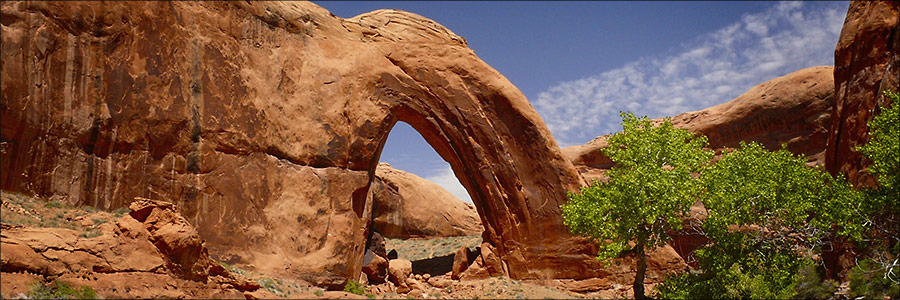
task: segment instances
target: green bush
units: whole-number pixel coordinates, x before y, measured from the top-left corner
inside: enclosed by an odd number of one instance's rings
[[[44,203],[44,206],[47,208],[63,208],[64,206],[64,204],[60,202],[56,201],[48,201]]]
[[[130,212],[130,209],[126,207],[121,207],[123,208],[119,208],[113,211],[113,215],[118,218],[124,216],[125,214]]]
[[[82,286],[78,288],[74,288],[70,283],[59,280],[55,280],[47,284],[37,281],[31,283],[27,297],[31,299],[98,299],[97,295],[93,289],[87,286]]]
[[[344,291],[347,292],[359,295],[363,295],[365,292],[365,287],[359,282],[354,280],[350,280],[345,284],[344,289]]]
[[[871,259],[866,259],[860,261],[856,267],[854,267],[850,274],[850,291],[849,295],[853,298],[862,297],[869,299],[881,299],[886,298],[895,299],[900,298],[900,287],[889,278],[889,273],[882,270],[881,265]],[[899,271],[897,267],[893,266],[892,268],[895,274]]]
[[[278,286],[275,281],[269,278],[262,278],[256,281],[260,284],[261,288],[262,287],[276,295],[283,295],[285,291]]]
[[[795,299],[826,299],[832,296],[837,291],[838,285],[834,280],[823,280],[821,273],[813,264],[810,263],[803,266],[794,277],[794,287],[796,292]]]

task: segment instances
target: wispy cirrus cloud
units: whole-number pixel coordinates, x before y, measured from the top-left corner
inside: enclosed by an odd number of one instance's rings
[[[847,2],[780,2],[761,13],[744,15],[741,20],[718,30],[698,37],[676,48],[671,55],[644,58],[587,78],[557,84],[540,93],[532,102],[562,147],[584,143],[595,137],[620,130],[618,111],[628,111],[651,117],[673,116],[679,113],[700,109],[729,101],[756,85],[771,79],[807,67],[833,64],[833,53],[847,10]]]

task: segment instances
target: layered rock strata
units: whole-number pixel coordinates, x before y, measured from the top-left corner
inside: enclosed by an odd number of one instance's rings
[[[851,1],[834,54],[835,63],[834,76],[834,91],[836,98],[826,153],[825,164],[828,171],[835,175],[842,172],[852,184],[870,186],[875,186],[874,177],[864,171],[868,162],[855,148],[866,143],[868,139],[868,123],[878,111],[878,107],[889,104],[882,92],[886,90],[897,92],[900,86],[900,22],[898,24],[900,1]]]
[[[254,267],[260,271],[337,288],[360,273],[372,204],[370,189],[381,149],[393,125],[400,120],[413,126],[449,165],[472,196],[489,242],[514,278],[591,277],[600,266],[592,259],[596,249],[567,233],[558,211],[567,191],[576,190],[583,181],[524,96],[508,80],[477,57],[463,39],[437,23],[412,13],[384,9],[343,20],[307,2],[74,2],[6,1],[2,2],[2,104],[0,108],[0,188],[42,196],[70,204],[116,209],[137,196],[174,202],[206,241],[211,256],[229,263]]]

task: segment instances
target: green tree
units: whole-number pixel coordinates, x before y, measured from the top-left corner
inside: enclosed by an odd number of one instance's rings
[[[893,103],[889,106],[879,107],[880,112],[869,122],[868,143],[856,149],[870,161],[866,171],[876,177],[877,187],[864,190],[866,195],[861,203],[866,221],[873,228],[868,234],[869,239],[869,257],[857,266],[851,275],[851,295],[867,295],[871,297],[882,294],[894,297],[900,296],[897,288],[900,284],[900,226],[900,174],[900,104],[900,95],[896,92],[884,91],[885,97]],[[873,275],[880,272],[880,276]]]
[[[570,193],[568,202],[562,206],[564,222],[571,232],[593,238],[600,243],[598,259],[607,261],[629,251],[634,253],[636,262],[636,273],[633,285],[635,298],[645,298],[643,283],[647,267],[646,252],[662,245],[668,240],[667,230],[681,230],[683,218],[700,193],[700,186],[692,174],[712,158],[713,152],[703,149],[707,144],[707,139],[682,129],[675,129],[668,118],[656,127],[645,117],[636,117],[630,113],[621,113],[623,130],[609,138],[609,147],[602,150],[616,165],[608,172],[609,180],[605,182],[596,182],[577,193]]]
[[[869,129],[867,144],[856,148],[860,153],[871,161],[867,168],[867,172],[876,176],[878,185],[876,188],[869,190],[869,196],[863,208],[872,215],[882,215],[886,214],[896,216],[900,215],[900,205],[896,202],[900,197],[900,105],[895,104],[900,102],[900,95],[895,92],[884,91],[886,98],[891,99],[894,105],[886,107],[880,107],[881,112],[868,123]]]
[[[694,252],[701,266],[700,272],[675,276],[659,287],[660,296],[667,298],[701,297],[706,298],[791,298],[801,291],[803,296],[810,297],[809,284],[818,285],[820,278],[813,276],[794,276],[806,264],[798,250],[815,253],[835,235],[850,236],[860,239],[864,230],[857,205],[862,196],[841,178],[836,179],[820,169],[805,167],[806,159],[802,156],[795,156],[786,150],[769,151],[757,143],[741,144],[740,149],[724,154],[719,161],[703,169],[700,179],[703,191],[700,196],[708,214],[701,226],[702,231],[712,242]]]

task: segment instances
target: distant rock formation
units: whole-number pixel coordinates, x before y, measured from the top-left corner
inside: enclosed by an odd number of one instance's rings
[[[478,213],[473,205],[464,203],[437,184],[410,173],[392,168],[388,163],[379,163],[376,169],[376,179],[371,187],[374,201],[372,209],[374,213],[372,228],[387,238],[418,238],[441,237],[472,235],[480,235],[484,229],[481,224]]]
[[[737,148],[740,141],[755,141],[761,143],[771,150],[779,149],[786,142],[786,149],[796,154],[806,155],[810,165],[820,165],[824,163],[824,153],[831,121],[832,106],[834,105],[832,67],[823,66],[804,69],[763,83],[749,90],[740,96],[728,102],[698,111],[683,113],[672,118],[673,125],[677,128],[683,128],[708,137],[711,148],[720,149],[726,147]],[[612,168],[613,162],[602,153],[601,149],[607,146],[607,136],[601,136],[585,144],[567,147],[562,151],[576,166],[587,180],[602,180],[603,170]],[[656,123],[663,119],[655,119]]]
[[[825,161],[826,169],[833,174],[843,173],[851,183],[858,185],[874,186],[875,182],[872,176],[864,172],[867,162],[855,148],[868,142],[868,123],[874,116],[879,105],[887,104],[889,100],[883,96],[882,91],[887,90],[896,91],[900,90],[900,25],[898,21],[898,1],[862,1],[856,0],[851,2],[835,51],[834,92],[836,96]]]
[[[372,204],[370,187],[384,142],[396,121],[408,122],[448,162],[470,193],[484,223],[485,237],[514,278],[577,278],[598,275],[594,249],[582,238],[569,235],[561,220],[559,205],[584,182],[570,162],[564,158],[550,132],[521,92],[468,48],[465,40],[430,19],[397,10],[379,10],[344,20],[309,2],[237,1],[207,2],[95,2],[3,1],[1,102],[0,111],[0,188],[60,200],[66,203],[112,209],[127,205],[135,196],[175,202],[207,242],[211,257],[253,267],[260,271],[338,289],[360,273]]]

